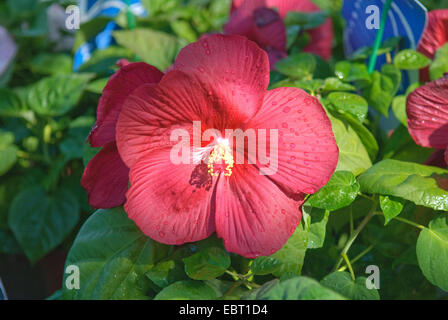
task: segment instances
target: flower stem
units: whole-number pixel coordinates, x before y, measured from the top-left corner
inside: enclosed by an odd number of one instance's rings
[[[420,229],[425,229],[426,227],[422,225],[416,223],[404,218],[400,217],[395,217],[393,218],[397,220],[405,223]]]
[[[347,253],[351,246],[357,238],[360,233],[364,228],[373,216],[376,214],[375,211],[377,204],[376,200],[369,212],[364,218],[357,228],[356,229],[352,234],[345,245],[341,253],[341,257],[340,258],[333,269],[333,271],[336,271],[340,266],[343,260],[343,255]]]
[[[346,253],[343,253],[341,254],[346,263],[346,265],[347,265],[351,276],[353,281],[355,281],[356,278],[355,277],[354,272],[349,259]]]
[[[351,261],[351,263],[352,265],[360,259],[374,248],[374,245],[372,244],[360,253],[354,258]],[[338,271],[345,271],[343,270],[347,269],[347,265],[345,265],[338,269]]]

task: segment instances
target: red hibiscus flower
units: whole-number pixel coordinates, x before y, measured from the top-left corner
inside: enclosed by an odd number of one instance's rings
[[[110,78],[102,93],[97,110],[97,121],[88,138],[92,147],[102,147],[101,151],[89,162],[82,177],[81,184],[88,193],[89,203],[93,208],[109,208],[119,206],[125,202],[125,194],[128,188],[129,176],[129,170],[121,159],[116,146],[115,135],[115,128],[123,103],[129,94],[135,89],[144,84],[155,84],[160,81],[163,75],[157,68],[141,62],[137,63],[130,63],[124,60],[120,60],[118,64],[121,68]]]
[[[274,66],[276,61],[286,56],[286,31],[283,20],[289,11],[310,12],[320,11],[319,7],[309,0],[233,0],[231,14],[229,20],[224,29],[227,34],[236,34],[243,35],[254,41],[268,53],[271,68]],[[308,30],[311,40],[304,51],[318,55],[327,60],[331,57],[331,50],[333,38],[333,28],[330,18],[324,24],[312,30]],[[278,11],[273,10],[277,7]]]
[[[424,147],[429,147],[438,149],[432,157],[426,162],[429,164],[441,166],[441,159],[444,151],[445,167],[448,162],[448,74],[445,77],[438,79],[418,88],[409,95],[407,99],[406,111],[408,116],[408,121],[409,133],[417,144]]]
[[[417,50],[429,58],[433,59],[437,50],[448,41],[448,9],[443,9],[439,10],[433,10],[428,13],[428,23],[422,36],[419,42]],[[420,80],[423,82],[429,81],[429,68],[425,68],[420,71]]]
[[[251,258],[261,255],[270,255],[282,247],[300,222],[302,204],[306,193],[314,193],[327,183],[336,168],[338,157],[338,150],[329,119],[319,101],[299,88],[280,88],[267,91],[269,80],[269,63],[267,54],[253,42],[242,36],[213,35],[186,46],[179,54],[172,68],[157,85],[145,84],[133,91],[125,101],[118,119],[116,136],[118,149],[122,159],[130,169],[130,187],[126,195],[125,211],[143,232],[153,239],[166,244],[179,244],[201,240],[216,232],[223,240],[227,250]],[[267,149],[278,152],[276,173],[269,175],[259,174],[269,166],[258,160],[252,164],[246,159],[249,153],[243,150],[245,160],[241,165],[235,161],[235,153],[224,133],[228,129],[277,131],[279,140],[270,135],[266,141]],[[201,143],[198,149],[188,140],[185,145],[192,150],[191,158],[197,160],[184,163],[172,163],[173,147],[180,142],[171,140],[173,132],[180,129],[193,136],[196,129],[202,134],[212,128],[218,131],[218,137]],[[194,123],[200,123],[200,129]]]

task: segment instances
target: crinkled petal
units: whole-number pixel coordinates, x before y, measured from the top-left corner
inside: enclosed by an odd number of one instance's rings
[[[156,68],[143,62],[125,64],[113,75],[112,75],[104,89],[97,108],[97,121],[89,136],[90,142],[93,147],[98,147],[115,140],[115,131],[116,123],[124,101],[128,97],[131,92],[140,86],[147,83],[158,83],[164,74]]]
[[[431,147],[439,149],[445,149],[448,144],[448,75],[416,89],[408,96],[406,104],[407,119],[409,132],[416,143],[424,147]]]
[[[243,35],[256,42],[261,47],[266,50],[270,49],[274,49],[285,54],[286,56],[286,30],[282,19],[278,13],[275,10],[264,7],[255,8],[251,11],[247,10],[246,5],[230,15],[229,22],[225,25],[225,30],[227,34]]]
[[[91,206],[95,208],[110,208],[122,205],[125,201],[125,194],[128,188],[129,174],[129,170],[120,158],[115,142],[110,142],[105,145],[98,154],[90,160],[82,176],[81,183],[88,195],[88,201]]]
[[[249,165],[238,165],[234,167],[233,174],[229,177],[221,176],[217,183],[216,198],[216,227],[217,235],[223,240],[227,250],[252,259],[261,255],[266,256],[273,254],[285,244],[300,222],[302,213],[300,207],[303,202],[303,194],[295,200],[288,197],[267,177],[260,174],[256,167]]]
[[[161,148],[176,145],[177,139],[170,140],[172,132],[177,129],[189,132],[193,144],[193,121],[201,122],[201,133],[208,128],[224,128],[232,122],[234,114],[228,114],[225,104],[215,103],[202,86],[196,79],[182,72],[174,70],[166,74],[160,83],[156,86],[150,84],[144,85],[135,90],[124,103],[117,125],[117,141],[118,149],[124,162],[131,168],[136,161],[146,154]]]
[[[447,42],[448,42],[448,9],[442,9],[438,10],[433,10],[428,13],[428,22],[424,32],[420,40],[418,45],[417,50],[427,56],[428,58],[433,59],[438,48],[439,48]],[[424,82],[429,80],[429,68],[425,68],[420,71],[420,81]]]
[[[261,111],[247,124],[247,128],[266,129],[267,144],[266,149],[268,156],[274,160],[269,162],[257,155],[257,163],[264,172],[281,187],[284,192],[291,196],[302,193],[313,194],[328,182],[337,166],[339,152],[332,129],[330,121],[324,109],[318,100],[299,88],[278,88],[267,92]],[[271,135],[270,130],[278,131],[278,141]],[[278,164],[274,162],[278,156]],[[271,148],[274,153],[269,153]]]
[[[198,164],[184,164],[174,165],[170,160],[170,148],[154,152],[150,155],[139,160],[132,168],[130,174],[130,188],[126,195],[127,200],[124,208],[128,215],[146,235],[159,242],[167,244],[179,244],[201,240],[209,236],[215,231],[214,208],[212,200],[215,182],[207,171],[207,167],[204,163]]]
[[[269,61],[266,53],[253,42],[244,37],[217,34],[209,36],[187,46],[181,50],[174,64],[174,69],[182,71],[197,79],[209,95],[209,100],[216,104],[225,105],[228,112],[235,121],[245,121],[252,117],[259,109],[269,82]]]

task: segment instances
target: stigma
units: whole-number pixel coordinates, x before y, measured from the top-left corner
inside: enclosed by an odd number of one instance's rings
[[[232,170],[234,163],[232,152],[230,145],[229,140],[224,138],[218,138],[216,143],[211,151],[207,161],[208,173],[212,176],[218,176],[220,173],[224,173],[224,176],[232,176]]]

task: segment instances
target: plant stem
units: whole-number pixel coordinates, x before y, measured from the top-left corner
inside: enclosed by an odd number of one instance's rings
[[[368,247],[360,253],[354,258],[351,261],[351,263],[352,265],[360,259],[374,248],[374,245],[371,245]],[[345,271],[343,270],[347,269],[347,265],[345,265],[338,269],[338,271]]]
[[[236,281],[238,282],[234,282],[231,287],[227,290],[223,296],[228,296],[244,282],[241,281]]]
[[[353,281],[355,281],[356,278],[355,277],[352,266],[351,265],[350,261],[347,255],[348,254],[343,253],[342,256],[345,261],[347,266],[348,266],[349,271]]]
[[[353,243],[364,228],[373,216],[376,214],[375,211],[377,204],[376,200],[375,202],[368,214],[367,214],[359,225],[349,238],[341,253],[341,257],[340,258],[333,269],[333,271],[336,271],[340,266],[343,260],[343,255],[347,253]]]
[[[405,223],[420,229],[425,229],[426,227],[422,225],[416,223],[404,218],[400,217],[394,217],[394,219]]]
[[[377,33],[375,39],[374,45],[372,51],[369,61],[368,70],[369,73],[372,73],[375,67],[377,58],[377,53],[382,41],[383,36],[386,22],[387,18],[388,12],[390,8],[392,0],[386,0],[381,16],[380,24],[380,28]]]

